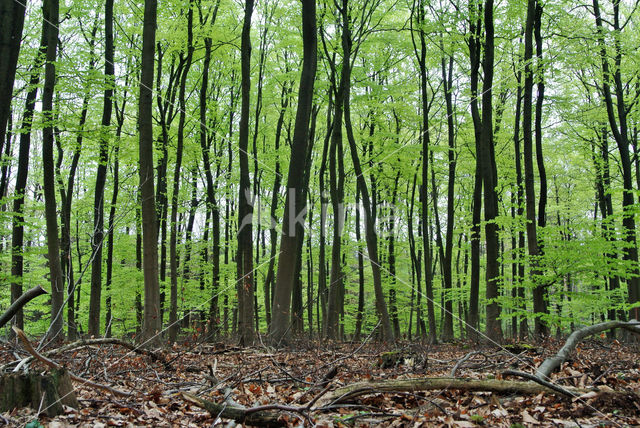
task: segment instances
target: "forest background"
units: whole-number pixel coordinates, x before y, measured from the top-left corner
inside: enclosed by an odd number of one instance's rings
[[[253,343],[255,332],[268,333],[278,343],[296,335],[358,340],[379,326],[379,338],[390,340],[401,337],[448,341],[485,335],[491,339],[538,337],[606,319],[638,318],[640,290],[636,236],[640,175],[638,148],[638,2],[617,0],[579,4],[562,1],[391,1],[383,0],[302,2],[263,0],[163,1],[155,11],[155,2],[44,1],[24,4],[17,0],[2,5],[2,95],[0,252],[0,309],[5,309],[25,288],[48,283],[52,299],[31,302],[13,321],[33,334],[143,335],[149,339],[164,326],[173,341],[181,328],[214,337],[232,334],[244,343]],[[145,261],[150,247],[156,247],[158,262]],[[302,218],[304,226],[289,226],[290,218]],[[15,81],[9,78],[15,56]],[[152,141],[154,151],[142,151]]]

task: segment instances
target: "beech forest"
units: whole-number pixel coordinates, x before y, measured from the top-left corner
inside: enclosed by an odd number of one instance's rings
[[[640,2],[634,0],[131,0],[0,0],[0,425],[17,426],[459,426],[630,426],[640,423],[640,322],[640,269],[638,247],[640,212]]]

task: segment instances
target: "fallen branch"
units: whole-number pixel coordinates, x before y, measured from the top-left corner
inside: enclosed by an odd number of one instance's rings
[[[271,407],[267,409],[263,407],[259,410],[245,408],[237,406],[233,406],[226,403],[222,404],[218,404],[188,393],[182,392],[181,395],[183,399],[189,403],[206,410],[213,415],[224,418],[233,420],[239,423],[249,425],[271,427],[277,427],[286,426],[286,420],[280,420],[280,414],[270,411],[274,409]]]
[[[538,368],[536,372],[537,377],[544,380],[548,380],[553,372],[560,367],[563,362],[567,359],[569,355],[583,339],[589,336],[617,328],[623,328],[640,335],[640,323],[636,320],[632,320],[628,322],[618,321],[609,321],[582,328],[574,331],[568,338],[564,346],[559,350],[555,356],[546,359]]]
[[[139,348],[132,344],[123,340],[115,338],[96,338],[94,339],[81,339],[57,348],[42,352],[41,355],[48,357],[55,354],[71,351],[81,348],[90,346],[109,345],[118,345],[128,349],[133,352],[150,357],[152,361],[158,361],[162,363],[166,370],[172,370],[171,365],[167,362],[158,354],[153,351],[143,348]],[[9,367],[17,363],[23,365],[32,361],[35,357],[27,357],[22,360],[13,361],[2,366],[0,366],[0,372]]]
[[[233,419],[237,422],[250,425],[271,426],[281,426],[286,425],[286,420],[280,420],[280,415],[270,411],[277,410],[284,412],[297,413],[304,417],[311,426],[313,422],[309,416],[309,412],[314,410],[314,405],[329,389],[330,385],[327,385],[323,390],[304,406],[295,406],[275,404],[271,404],[247,408],[235,402],[232,398],[230,389],[225,390],[225,402],[221,404],[214,403],[200,397],[184,392],[181,393],[184,400],[208,411],[213,415],[229,419]]]
[[[554,390],[555,391],[568,397],[574,398],[577,396],[570,391],[562,387],[542,379],[532,374],[524,372],[512,370],[507,370],[502,373],[503,376],[515,376],[527,379]]]
[[[38,286],[32,288],[23,294],[12,304],[9,307],[1,317],[0,315],[0,328],[2,328],[6,323],[10,321],[13,316],[27,303],[31,300],[43,294],[47,294],[47,291],[38,285]]]
[[[468,353],[463,357],[463,358],[458,361],[452,369],[449,376],[453,378],[455,375],[457,371],[461,366],[461,365],[474,355],[481,353],[480,351],[472,351]]]
[[[510,381],[491,379],[484,380],[457,378],[415,378],[413,379],[402,379],[365,382],[359,382],[336,389],[319,401],[319,407],[342,402],[362,395],[386,392],[413,392],[417,391],[455,389],[470,391],[487,391],[501,393],[537,394],[542,393],[556,393],[555,389],[533,382]],[[585,393],[589,390],[576,388],[566,388],[575,397]]]
[[[46,365],[59,370],[63,368],[61,365],[41,355],[35,350],[22,330],[14,326],[13,329],[22,342],[26,350],[33,355],[34,358]],[[115,395],[124,396],[131,396],[132,394],[115,389],[111,387],[88,380],[69,372],[69,376],[71,379],[89,386],[110,392]]]

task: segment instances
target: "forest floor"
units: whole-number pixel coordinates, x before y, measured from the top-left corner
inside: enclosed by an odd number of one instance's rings
[[[290,351],[275,351],[265,347],[239,348],[230,343],[201,343],[186,341],[160,352],[171,368],[118,346],[93,346],[50,356],[77,375],[132,394],[126,397],[118,397],[104,391],[74,383],[81,409],[65,408],[65,413],[54,418],[42,416],[38,419],[43,426],[152,426],[159,427],[240,426],[236,422],[221,418],[188,402],[181,393],[186,392],[216,403],[249,407],[275,405],[270,410],[287,426],[351,427],[370,426],[516,427],[533,426],[579,427],[640,425],[640,403],[632,400],[608,400],[593,392],[574,399],[551,393],[526,394],[474,392],[446,387],[430,391],[411,391],[383,392],[372,390],[368,394],[335,404],[312,400],[320,395],[330,396],[334,388],[363,381],[428,377],[450,377],[453,368],[455,377],[469,379],[502,379],[502,370],[513,369],[534,373],[534,368],[557,350],[562,342],[550,342],[540,347],[484,348],[463,343],[432,346],[399,342],[392,348],[382,344],[346,344],[311,342],[297,342]],[[608,388],[640,394],[640,360],[637,347],[603,339],[592,339],[582,343],[573,355],[552,378],[555,385]],[[20,409],[0,414],[0,425],[23,426],[37,418],[35,409]],[[0,341],[0,365],[14,360],[16,353],[25,356],[21,346]],[[45,369],[41,363],[33,362],[30,370]],[[310,412],[305,405],[313,401]]]

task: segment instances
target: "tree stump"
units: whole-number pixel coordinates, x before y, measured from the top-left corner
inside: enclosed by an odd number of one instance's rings
[[[63,413],[63,404],[78,409],[79,405],[74,392],[68,372],[64,369],[56,370],[44,374],[36,373],[25,374],[21,373],[12,373],[0,375],[0,412],[28,406],[40,410],[48,416],[54,416]]]

